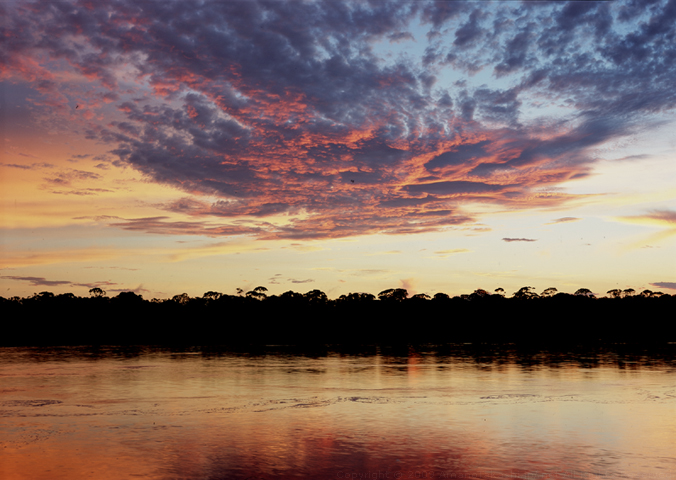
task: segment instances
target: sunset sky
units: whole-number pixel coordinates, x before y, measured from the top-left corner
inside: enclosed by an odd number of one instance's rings
[[[388,288],[406,288],[411,293],[466,293],[503,287],[508,295],[528,284],[540,292],[549,286],[570,293],[585,286],[600,295],[613,288],[676,292],[676,1],[542,2],[224,0],[214,1],[9,1],[0,3],[1,28],[0,297],[26,296],[43,291],[87,296],[89,288],[100,287],[111,295],[131,290],[148,299],[213,290],[229,294],[263,285],[273,294],[320,289],[332,299],[349,292],[377,293]]]

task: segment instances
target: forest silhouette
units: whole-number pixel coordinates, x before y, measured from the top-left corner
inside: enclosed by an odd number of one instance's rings
[[[79,345],[315,345],[330,344],[353,345],[382,344],[508,343],[546,346],[609,343],[639,343],[664,344],[676,341],[676,324],[672,317],[676,304],[676,296],[645,290],[639,294],[632,289],[607,291],[607,296],[597,298],[590,290],[582,288],[571,295],[550,287],[539,294],[531,287],[523,287],[508,297],[502,288],[492,293],[479,289],[470,294],[451,297],[443,293],[409,295],[405,289],[395,288],[382,291],[377,296],[369,293],[351,293],[332,300],[321,290],[311,290],[304,294],[288,291],[279,295],[268,295],[266,287],[257,287],[247,293],[238,288],[238,295],[227,295],[211,290],[200,297],[191,297],[184,293],[168,299],[145,300],[141,295],[128,291],[109,297],[102,289],[94,287],[89,297],[43,292],[27,297],[0,298],[2,329],[0,344],[4,346]]]

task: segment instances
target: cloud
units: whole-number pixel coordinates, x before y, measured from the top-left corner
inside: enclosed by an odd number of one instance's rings
[[[72,282],[68,281],[61,281],[47,280],[43,277],[19,276],[1,276],[0,278],[18,281],[24,281],[29,282],[31,286],[49,286],[72,285]]]
[[[415,184],[406,186],[405,190],[411,193],[428,193],[442,195],[452,195],[463,194],[482,193],[498,191],[504,188],[502,185],[496,185],[479,182],[463,181],[446,181],[442,182],[436,182],[425,184]]]
[[[400,279],[400,288],[407,290],[408,294],[411,295],[416,293],[416,288],[417,280],[414,278],[409,278],[405,279]]]
[[[67,190],[59,190],[54,187],[71,187],[75,181],[89,183],[102,178],[100,174],[81,170],[71,169],[59,172],[53,177],[44,179],[48,184],[42,187],[50,190],[50,193],[68,195],[96,195],[100,193],[112,192],[113,190],[102,188],[95,188],[91,187],[83,188],[78,188]]]
[[[52,190],[49,192],[54,194],[69,195],[77,195],[81,196],[94,195],[101,193],[113,192],[114,190],[109,189],[97,188],[81,188],[83,189],[67,190]]]
[[[4,164],[3,162],[2,166],[6,167],[22,169],[26,170],[31,169],[31,167],[27,165],[11,164]]]
[[[502,240],[509,243],[512,242],[533,242],[537,241],[537,239],[519,238],[503,238]]]
[[[0,59],[2,79],[24,85],[33,93],[33,106],[86,133],[86,138],[107,144],[116,166],[129,165],[150,180],[182,190],[191,199],[164,208],[197,217],[227,219],[221,227],[199,222],[170,225],[167,219],[121,222],[118,227],[152,232],[226,235],[246,233],[264,238],[325,238],[378,233],[421,233],[473,221],[471,202],[490,203],[513,209],[563,205],[574,195],[540,195],[534,201],[532,192],[588,175],[597,159],[596,148],[653,126],[676,107],[676,74],[675,13],[673,2],[661,1],[638,13],[632,1],[604,2],[406,2],[401,0],[314,2],[269,1],[253,2],[141,2],[92,3],[78,0],[43,9],[21,0],[5,5],[7,38]],[[98,190],[71,187],[77,182],[97,182],[96,173],[74,170],[61,172],[45,179],[56,194],[93,195]],[[74,114],[74,104],[111,109],[105,121]],[[414,40],[421,56],[396,50]],[[235,222],[252,217],[271,221],[243,227]],[[489,87],[483,77],[498,80]],[[274,223],[282,215],[288,223]]]
[[[126,219],[122,222],[111,222],[109,225],[127,230],[158,234],[191,235],[199,235],[217,237],[257,233],[260,229],[243,225],[214,225],[207,222],[199,221],[192,222],[180,221],[166,221],[170,217],[162,216],[156,217],[146,217],[130,219]]]
[[[151,291],[145,288],[144,288],[142,284],[141,284],[135,288],[114,288],[108,289],[108,293],[113,293],[132,292],[139,295],[143,293],[146,293]]]
[[[633,244],[632,247],[635,248],[642,246],[647,242],[658,242],[676,235],[676,211],[665,209],[661,210],[653,210],[643,215],[635,215],[617,218],[619,221],[652,227],[659,227],[661,230],[651,236],[646,240]]]
[[[667,289],[676,290],[676,282],[656,282],[649,285],[659,288]]]
[[[5,163],[1,164],[0,165],[7,167],[16,168],[27,170],[30,169],[37,169],[52,168],[55,166],[54,165],[47,163],[34,163],[30,165],[14,164],[3,164]]]
[[[436,156],[424,165],[430,171],[448,166],[455,166],[464,164],[472,160],[489,156],[484,147],[491,143],[487,140],[486,140],[473,144],[461,144],[448,151]]]
[[[22,276],[0,276],[0,278],[11,280],[29,282],[30,286],[41,287],[52,287],[66,285],[70,286],[90,288],[99,287],[109,287],[107,286],[118,285],[113,282],[105,281],[89,283],[81,283],[64,280],[48,280],[44,277]]]
[[[626,221],[632,223],[651,225],[672,228],[676,228],[676,211],[665,209],[657,209],[649,212],[649,213],[641,215],[620,217],[620,220]]]
[[[443,258],[460,253],[467,253],[471,250],[462,248],[463,249],[452,249],[436,251],[434,253],[439,256]]]
[[[644,248],[646,243],[658,242],[676,236],[676,211],[665,209],[656,209],[642,215],[619,217],[618,220],[624,222],[660,228],[660,231],[648,237],[647,239],[636,242],[627,248]]]
[[[548,225],[562,223],[566,223],[575,222],[581,220],[581,218],[573,217],[560,217],[562,218],[555,219],[548,223],[545,224]]]

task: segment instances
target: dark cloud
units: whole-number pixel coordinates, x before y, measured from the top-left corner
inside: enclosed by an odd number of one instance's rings
[[[226,224],[171,222],[164,218],[130,220],[116,224],[121,228],[216,235],[245,234],[294,238],[355,235],[379,232],[404,233],[442,228],[472,217],[447,201],[468,199],[499,203],[512,208],[528,208],[527,192],[588,174],[595,159],[594,148],[653,125],[676,106],[676,1],[646,2],[469,2],[384,0],[376,2],[348,1],[166,2],[24,2],[5,5],[5,40],[0,57],[1,77],[36,108],[70,119],[74,102],[86,101],[87,109],[106,104],[118,109],[104,124],[93,119],[80,125],[87,138],[108,144],[116,160],[94,158],[99,165],[131,166],[150,179],[188,192],[219,197],[208,204],[179,203],[162,207],[172,211],[231,220]],[[98,174],[72,169],[45,179],[56,194],[97,194],[97,188],[74,188],[75,182],[94,182]],[[292,219],[284,228],[261,223],[247,227],[234,223],[238,217],[269,217],[283,214]],[[566,115],[541,119],[534,104],[549,107],[565,106]],[[423,54],[383,55],[383,50],[405,45],[416,45]],[[537,205],[559,205],[570,196],[539,196]],[[89,82],[86,88],[64,81],[76,72]],[[476,81],[480,71],[497,81],[489,86]],[[421,24],[427,35],[412,33]]]
[[[428,170],[432,170],[449,166],[456,166],[471,162],[473,160],[482,158],[488,155],[484,147],[486,147],[490,142],[486,140],[475,144],[463,144],[456,147],[435,157],[424,165]]]
[[[10,280],[23,281],[29,282],[31,286],[46,286],[50,287],[64,285],[72,285],[72,282],[68,281],[61,281],[47,280],[43,277],[19,276],[1,276],[0,278],[6,279]]]
[[[26,170],[31,169],[31,167],[27,165],[11,164],[4,164],[3,162],[2,166],[6,167],[22,169]]]
[[[453,43],[456,46],[463,47],[474,42],[482,35],[483,31],[479,24],[479,21],[482,16],[480,9],[475,9],[470,15],[468,21],[459,27],[455,32],[455,39]]]
[[[656,282],[649,285],[659,288],[669,289],[676,290],[676,282]]]
[[[114,190],[99,188],[82,188],[84,189],[64,190],[51,190],[50,193],[64,195],[77,195],[82,196],[97,195],[101,193],[113,192]]]
[[[76,180],[89,181],[100,179],[101,175],[97,173],[79,170],[70,169],[70,170],[57,173],[55,177],[51,178],[45,178],[45,181],[54,185],[61,186],[70,186],[72,181]]]
[[[446,181],[424,184],[415,184],[406,186],[405,190],[411,193],[427,193],[441,195],[447,195],[468,194],[494,192],[505,188],[501,185],[493,185],[480,182],[460,181]]]
[[[7,167],[16,168],[27,170],[30,169],[39,169],[52,168],[55,166],[54,165],[47,163],[34,163],[30,165],[16,164],[3,164],[5,163],[1,164],[0,165]]]
[[[480,163],[468,173],[472,176],[485,177],[490,176],[496,173],[501,172],[507,172],[513,169],[506,165],[499,163]]]
[[[530,34],[527,30],[518,33],[506,43],[504,51],[504,56],[502,61],[494,67],[495,73],[498,77],[509,74],[522,68],[527,65],[527,56],[531,41]]]
[[[156,234],[197,235],[211,236],[215,237],[220,236],[228,236],[244,234],[254,234],[260,232],[260,228],[237,225],[214,225],[207,222],[178,222],[166,221],[168,217],[161,217],[150,217],[131,219],[126,220],[122,222],[113,222],[109,224],[112,226],[133,231],[139,231]]]
[[[421,206],[427,204],[431,202],[437,202],[440,200],[438,198],[428,194],[425,198],[398,198],[389,200],[385,200],[381,201],[378,205],[385,208],[397,208],[404,207]]]
[[[143,285],[140,285],[134,288],[108,288],[108,293],[113,293],[132,292],[139,295],[143,293],[147,293],[151,291],[150,290],[143,287]]]
[[[509,243],[512,242],[533,242],[537,241],[537,239],[519,238],[503,238],[502,240]]]
[[[22,276],[0,276],[0,278],[11,280],[29,282],[30,286],[39,287],[56,287],[60,286],[83,287],[90,289],[96,287],[103,287],[107,288],[110,286],[117,285],[116,283],[108,281],[102,281],[90,283],[81,283],[63,280],[48,280],[44,277]]]
[[[436,28],[438,28],[451,19],[455,18],[463,12],[467,11],[468,5],[464,2],[438,0],[427,3],[423,8],[422,17],[423,21],[430,23]]]

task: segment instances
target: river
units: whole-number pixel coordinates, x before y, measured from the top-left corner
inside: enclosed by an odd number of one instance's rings
[[[196,349],[75,347],[71,348],[0,348],[0,476],[3,480],[156,479],[418,479],[422,478],[625,479],[676,479],[676,361],[643,354],[624,355],[611,351],[569,354],[512,351],[478,352],[460,348],[385,349],[372,347],[359,351],[296,352],[280,346],[252,352]]]

